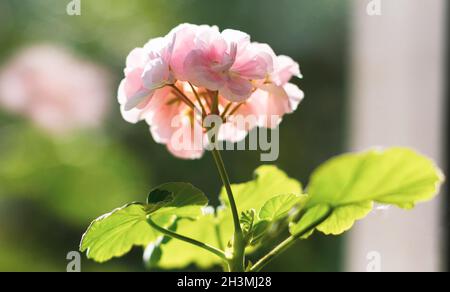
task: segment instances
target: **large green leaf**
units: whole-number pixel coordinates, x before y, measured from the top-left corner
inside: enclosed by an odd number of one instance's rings
[[[152,229],[146,222],[147,212],[146,214],[145,205],[139,204],[131,204],[115,210],[108,214],[104,215],[93,221],[87,231],[83,236],[80,248],[81,252],[87,251],[87,257],[98,262],[104,262],[109,260],[114,257],[119,257],[129,252],[134,245],[145,247],[151,242],[156,240],[160,234]],[[171,218],[159,217],[157,221],[162,225],[167,225]]]
[[[82,252],[87,251],[87,257],[99,262],[103,262],[115,257],[119,257],[130,251],[133,246],[140,246],[145,247],[158,240],[161,234],[150,227],[147,222],[147,217],[151,216],[153,221],[162,227],[166,227],[174,222],[174,220],[182,218],[196,218],[202,215],[202,210],[208,202],[206,197],[201,191],[189,184],[185,183],[169,183],[160,186],[151,191],[148,200],[148,204],[131,204],[115,210],[97,219],[92,223],[83,237],[80,248]]]
[[[322,210],[328,207],[333,210],[330,215],[317,229],[323,233],[337,235],[346,231],[352,227],[355,221],[365,217],[372,209],[374,203],[391,204],[404,209],[411,209],[418,203],[432,199],[438,192],[440,186],[443,181],[443,176],[440,170],[427,158],[407,148],[392,148],[385,150],[373,150],[362,153],[343,155],[332,159],[320,167],[313,173],[308,189],[309,199],[305,208],[305,216],[298,223],[291,226],[291,233],[298,234],[308,222],[318,220],[323,212],[318,212],[317,206],[321,206]]]

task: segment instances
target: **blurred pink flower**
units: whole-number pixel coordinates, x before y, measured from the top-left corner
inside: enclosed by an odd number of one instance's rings
[[[22,50],[4,65],[0,71],[0,106],[9,111],[29,118],[40,127],[54,134],[62,134],[75,129],[92,128],[100,126],[106,114],[109,102],[110,90],[109,74],[103,69],[98,66],[79,59],[64,49],[56,46],[48,45],[37,45]]]
[[[125,71],[125,76],[119,87],[118,97],[124,119],[132,124],[144,120],[149,124],[153,138],[159,143],[166,144],[170,152],[177,157],[191,159],[200,158],[204,151],[206,131],[202,126],[205,116],[219,114],[224,122],[218,134],[219,140],[238,142],[245,138],[249,131],[256,127],[276,128],[284,115],[294,112],[303,98],[303,92],[295,85],[288,82],[294,77],[301,77],[299,65],[288,56],[277,56],[268,44],[252,43],[248,34],[234,30],[225,30],[221,33],[216,26],[183,24],[176,27],[164,37],[151,40],[143,47],[135,49],[128,56]],[[214,99],[217,99],[217,107],[214,109]]]

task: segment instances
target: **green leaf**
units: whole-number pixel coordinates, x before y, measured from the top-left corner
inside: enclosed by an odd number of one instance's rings
[[[185,218],[196,218],[202,215],[202,210],[208,201],[203,192],[191,185],[186,183],[167,183],[156,188],[151,191],[148,197],[148,204],[144,205],[139,203],[127,205],[97,219],[92,223],[82,238],[80,249],[82,252],[87,251],[88,258],[101,262],[107,261],[114,257],[119,257],[130,251],[133,246],[140,246],[145,247],[158,240],[161,234],[149,226],[147,222],[147,217],[151,216],[153,221],[157,224],[163,227],[171,225],[176,219]]]
[[[264,220],[261,220],[254,224],[252,235],[252,239],[250,243],[250,244],[254,246],[258,244],[263,237],[264,237],[271,226],[271,224],[272,222]]]
[[[179,218],[195,218],[202,215],[202,208],[208,204],[208,199],[202,191],[188,183],[166,183],[152,190],[149,195],[147,201],[148,204],[146,208],[147,212],[150,216],[175,215]]]
[[[290,226],[290,230],[291,234],[303,237],[307,237],[312,234],[315,226],[325,219],[329,218],[330,214],[332,210],[328,205],[324,204],[319,204],[307,210],[301,218],[299,222]]]
[[[254,209],[250,209],[241,213],[241,216],[240,221],[242,229],[244,233],[248,233],[252,230],[253,226],[255,220],[256,212]]]
[[[293,194],[287,194],[283,195],[279,195],[267,201],[261,209],[259,213],[259,219],[267,221],[276,221],[281,219],[287,216],[292,209],[297,205],[299,205],[306,200],[307,196],[301,196]]]
[[[307,219],[301,219],[298,223],[291,226],[291,234],[298,234],[308,223],[319,219],[321,214],[317,208],[331,208],[332,212],[328,219],[318,226],[318,230],[326,234],[338,235],[350,229],[356,221],[366,216],[372,209],[374,203],[391,204],[404,209],[411,209],[418,203],[430,200],[438,193],[439,188],[443,181],[443,176],[440,170],[427,158],[407,148],[391,148],[384,151],[378,150],[373,150],[362,153],[343,155],[330,160],[316,170],[313,174],[308,188],[309,198],[305,208],[305,216],[309,215]]]
[[[181,234],[216,247],[223,250],[226,246],[225,241],[229,240],[233,231],[232,221],[225,220],[225,213],[229,210],[220,211],[217,217],[212,213],[204,215],[197,220],[182,220],[178,222],[177,233]],[[191,264],[194,264],[203,269],[211,268],[213,266],[222,264],[221,259],[202,249],[179,240],[173,240],[162,246],[163,255],[159,263],[159,267],[166,269],[178,269],[183,268]],[[230,237],[220,238],[220,234],[229,234]]]
[[[254,224],[256,219],[256,212],[254,209],[250,209],[241,213],[240,223],[243,233],[244,239],[246,243],[246,245],[251,242],[252,236],[253,236],[253,232]]]
[[[87,231],[83,236],[80,247],[81,252],[87,251],[87,257],[98,262],[104,262],[109,260],[114,257],[119,257],[129,252],[133,246],[140,246],[145,247],[151,242],[156,240],[161,235],[155,231],[147,224],[146,219],[147,214],[145,210],[145,206],[141,204],[130,204],[104,215],[93,221]],[[171,222],[171,216],[159,216],[154,220],[164,226]]]
[[[297,180],[290,178],[281,170],[274,166],[261,166],[255,172],[255,179],[245,183],[231,185],[237,206],[240,212],[251,209],[254,209],[258,212],[268,200],[281,194],[302,194],[302,189],[301,185]],[[225,189],[222,189],[220,197],[226,206],[230,206],[229,205]]]

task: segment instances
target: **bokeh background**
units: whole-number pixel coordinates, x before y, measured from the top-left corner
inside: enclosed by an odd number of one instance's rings
[[[282,124],[280,157],[276,164],[290,175],[306,184],[311,171],[325,160],[352,147],[351,128],[352,63],[354,26],[354,2],[349,0],[229,0],[225,1],[197,0],[81,0],[82,16],[68,16],[65,9],[70,0],[0,0],[0,69],[6,81],[0,83],[0,128],[0,271],[66,271],[66,253],[78,249],[79,239],[92,219],[130,201],[141,201],[152,187],[167,181],[189,181],[204,190],[215,205],[220,187],[220,180],[211,170],[213,161],[209,155],[198,161],[184,161],[173,158],[164,147],[153,142],[145,123],[130,125],[121,118],[116,99],[117,86],[123,75],[125,59],[130,50],[145,43],[151,38],[166,34],[172,27],[184,22],[217,25],[221,28],[233,28],[248,32],[254,40],[271,44],[277,53],[289,55],[299,62],[305,79],[296,82],[306,92],[306,98],[296,113],[287,117]],[[347,269],[348,238],[317,236],[313,240],[301,242],[270,265],[267,271],[341,271]],[[245,181],[251,178],[253,170],[260,165],[258,152],[229,152],[224,156],[233,182]],[[144,271],[141,248],[136,248],[128,256],[100,265],[83,258],[82,271]],[[27,65],[28,59],[37,59],[50,64],[67,64],[67,70],[49,69],[43,73],[33,71],[38,64]],[[24,86],[14,78],[8,79],[10,72],[23,75],[27,82]],[[63,99],[57,107],[48,106],[50,96]],[[41,84],[42,76],[49,76],[48,83]],[[83,114],[87,107],[93,121]],[[59,88],[61,84],[67,85],[67,91]],[[440,258],[445,255],[443,242]],[[63,127],[69,119],[71,127]],[[74,104],[65,100],[78,99]],[[38,84],[31,89],[26,84]],[[31,102],[29,97],[39,95]],[[83,90],[88,84],[91,91]],[[16,96],[24,99],[18,103]]]

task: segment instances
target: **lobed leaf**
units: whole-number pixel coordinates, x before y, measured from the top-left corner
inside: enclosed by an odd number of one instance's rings
[[[116,209],[110,213],[104,215],[93,221],[84,235],[83,235],[80,247],[81,252],[87,252],[87,257],[101,263],[109,260],[114,257],[119,257],[129,252],[134,245],[145,247],[151,242],[156,240],[160,234],[154,230],[147,224],[146,219],[147,214],[145,210],[145,206],[141,204],[131,204],[120,208]],[[170,221],[172,216],[163,216],[157,218],[158,223],[162,225],[167,225]]]
[[[407,148],[391,148],[386,150],[373,150],[361,153],[343,155],[332,159],[317,169],[313,174],[308,188],[309,198],[305,208],[305,216],[308,215],[308,220],[302,218],[298,223],[291,225],[291,234],[297,234],[305,225],[305,221],[318,220],[320,214],[310,213],[318,206],[325,206],[332,209],[330,216],[321,224],[317,228],[321,233],[337,235],[350,229],[356,221],[366,216],[372,209],[374,203],[391,204],[404,209],[411,209],[418,203],[430,200],[438,193],[439,188],[443,181],[443,176],[440,170],[427,158]]]
[[[80,252],[87,251],[87,257],[98,262],[104,262],[109,260],[114,257],[119,257],[130,251],[133,246],[139,246],[146,247],[151,243],[157,241],[162,234],[153,229],[147,222],[147,218],[151,216],[153,221],[157,224],[163,227],[170,226],[177,219],[182,219],[186,218],[193,219],[197,218],[202,215],[202,210],[208,201],[203,192],[191,185],[186,183],[169,183],[160,186],[151,191],[148,198],[148,204],[143,204],[137,203],[124,206],[96,219],[90,226],[83,236],[80,246]]]

